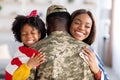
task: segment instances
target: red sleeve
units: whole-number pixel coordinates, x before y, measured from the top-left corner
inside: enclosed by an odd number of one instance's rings
[[[102,72],[99,70],[98,72],[94,74],[95,80],[101,80],[101,76]]]
[[[39,52],[37,52],[39,51],[28,47],[22,46],[18,48],[20,49],[19,50],[24,54],[29,57],[31,57],[33,54],[34,52],[36,56]]]

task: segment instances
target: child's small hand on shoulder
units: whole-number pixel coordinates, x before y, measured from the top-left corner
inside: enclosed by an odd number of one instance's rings
[[[43,53],[39,52],[40,53],[35,56],[35,53],[33,53],[32,57],[31,57],[27,63],[27,64],[30,68],[34,68],[34,67],[38,66],[44,62],[45,56]]]

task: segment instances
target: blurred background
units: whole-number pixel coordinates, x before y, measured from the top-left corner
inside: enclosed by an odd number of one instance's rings
[[[45,22],[46,11],[48,7],[52,4],[61,4],[67,7],[68,10],[71,14],[74,10],[78,9],[83,8],[90,10],[94,15],[96,21],[97,27],[97,37],[95,43],[92,45],[99,54],[103,61],[105,65],[105,69],[108,74],[110,78],[110,80],[120,80],[120,39],[119,35],[120,33],[119,28],[120,22],[120,8],[119,10],[120,4],[120,0],[0,0],[0,80],[2,80],[4,79],[5,69],[6,65],[9,63],[16,51],[18,47],[18,46],[22,45],[20,43],[16,42],[13,36],[11,29],[12,23],[17,15],[27,15],[34,9],[38,10],[40,16]]]

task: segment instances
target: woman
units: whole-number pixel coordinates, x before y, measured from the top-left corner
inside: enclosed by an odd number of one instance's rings
[[[91,44],[95,41],[96,33],[96,28],[95,21],[91,12],[84,9],[80,9],[75,11],[71,14],[71,25],[69,29],[70,29],[69,31],[71,35],[75,38],[79,40],[81,40],[86,43],[90,45],[93,45]],[[98,55],[97,52],[96,54],[92,48],[88,49],[90,48],[83,48],[83,50],[82,51],[85,56],[86,56],[85,59],[89,65],[89,66],[91,70],[94,74],[96,80],[109,80],[109,79],[105,71],[104,70],[103,63],[101,59]]]

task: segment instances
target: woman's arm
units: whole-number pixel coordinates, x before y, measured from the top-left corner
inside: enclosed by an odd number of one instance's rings
[[[99,68],[101,69],[104,77],[104,80],[109,80],[109,78],[104,68],[104,65],[102,60],[99,56],[98,53],[97,53],[94,51],[96,57],[98,61]]]
[[[87,61],[92,72],[93,72],[96,79],[97,80],[109,80],[108,76],[105,74],[105,69],[104,71],[103,63],[98,54],[97,56],[96,53],[92,50],[94,49],[84,48],[83,48],[82,52],[84,53],[85,57],[85,58]],[[103,74],[104,74],[104,75],[103,76]]]

